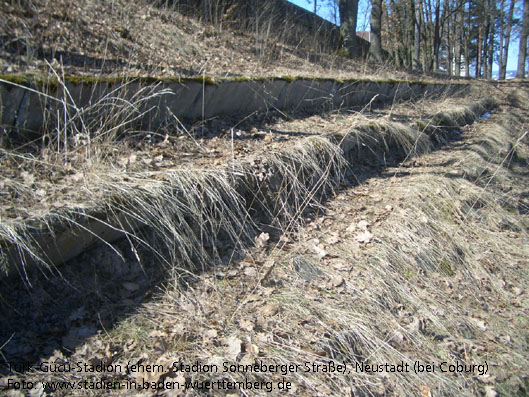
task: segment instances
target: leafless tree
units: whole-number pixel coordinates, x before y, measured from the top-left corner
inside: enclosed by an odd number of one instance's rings
[[[371,28],[371,42],[369,51],[370,55],[378,62],[383,62],[383,55],[381,38],[382,20],[382,0],[372,0],[372,9],[370,22]]]
[[[520,37],[519,52],[518,61],[517,78],[525,78],[525,69],[527,54],[527,41],[529,30],[529,0],[524,0],[523,7],[523,22],[522,29]]]

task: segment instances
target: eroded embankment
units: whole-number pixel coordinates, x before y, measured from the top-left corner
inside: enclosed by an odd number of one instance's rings
[[[257,232],[262,226],[290,230],[305,210],[316,207],[327,193],[338,186],[343,175],[350,166],[359,164],[384,165],[426,152],[456,133],[461,126],[472,122],[494,105],[492,99],[484,99],[469,105],[436,114],[426,120],[416,120],[407,124],[377,120],[370,121],[332,134],[307,137],[270,155],[256,157],[214,169],[171,170],[147,179],[135,179],[131,176],[104,184],[102,198],[86,206],[56,210],[42,216],[19,221],[1,223],[2,262],[7,273],[23,273],[25,264],[35,263],[48,269],[71,259],[98,242],[110,243],[125,236],[136,244],[153,247],[152,236],[156,236],[157,245],[153,252],[170,269],[203,268],[219,261],[218,246],[230,246],[237,250],[252,243]]]

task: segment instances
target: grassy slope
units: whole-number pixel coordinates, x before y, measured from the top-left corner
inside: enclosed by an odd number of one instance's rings
[[[372,68],[340,57],[313,51],[313,48],[325,48],[325,44],[311,43],[305,36],[302,41],[293,45],[285,45],[280,38],[288,35],[293,26],[282,26],[252,34],[239,31],[240,21],[223,20],[214,26],[202,23],[179,12],[177,7],[153,7],[152,2],[140,0],[128,1],[124,0],[104,1],[100,0],[74,1],[31,0],[19,2],[2,0],[0,10],[0,17],[5,23],[0,28],[0,38],[3,44],[0,48],[0,69],[5,72],[41,70],[49,72],[45,58],[56,68],[62,63],[67,73],[92,75],[99,73],[105,74],[150,75],[173,77],[178,76],[196,76],[205,73],[213,77],[234,76],[261,76],[297,75],[326,76],[337,78],[377,74]],[[398,77],[405,74],[393,71],[390,75]]]

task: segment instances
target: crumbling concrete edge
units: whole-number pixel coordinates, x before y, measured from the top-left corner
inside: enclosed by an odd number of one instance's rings
[[[62,82],[35,79],[22,81],[6,76],[0,76],[0,112],[2,135],[21,141],[27,140],[42,132],[46,126],[55,126],[54,118],[66,105],[73,114],[106,98],[118,98],[133,101],[136,95],[147,87],[151,87],[150,94],[152,98],[142,103],[142,110],[152,109],[137,121],[149,129],[157,129],[175,117],[182,121],[194,122],[219,117],[245,117],[256,112],[265,112],[270,110],[289,111],[302,110],[314,113],[336,109],[388,103],[422,97],[468,91],[470,87],[468,83],[454,82],[445,83],[396,80],[379,81],[371,80],[353,80],[345,81],[329,79],[289,78],[249,79],[224,79],[217,81],[199,78],[184,80],[168,79],[164,80],[148,79],[125,80],[119,79],[68,79]]]

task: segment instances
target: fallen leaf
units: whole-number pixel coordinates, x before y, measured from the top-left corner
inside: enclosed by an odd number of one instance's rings
[[[268,233],[262,233],[257,237],[255,239],[255,246],[258,248],[263,248],[265,245],[266,247],[267,241],[268,241],[270,237]]]
[[[265,270],[266,270],[264,275],[261,280],[261,284],[263,284],[263,286],[270,276],[275,266],[275,262],[273,261],[269,262],[264,264],[266,265],[264,266]]]
[[[273,335],[264,333],[257,333],[255,337],[255,339],[259,342],[263,344],[266,344],[271,343],[273,339]]]
[[[486,384],[493,384],[495,383],[497,379],[495,376],[491,376],[490,374],[485,374],[483,375],[478,377],[478,380],[483,383]]]
[[[389,342],[393,347],[398,347],[404,340],[404,335],[400,332],[395,330]]]
[[[65,178],[64,179],[68,184],[73,183],[81,182],[84,178],[84,177],[83,173],[79,172],[76,173],[71,175],[69,175]]]
[[[373,236],[372,233],[367,230],[364,231],[356,235],[355,238],[359,243],[369,243],[371,240]]]
[[[255,360],[253,356],[250,354],[244,354],[241,359],[240,362],[240,364],[245,365],[250,365],[254,364]]]
[[[485,389],[485,397],[497,397],[498,395],[494,387],[492,386],[486,386]]]
[[[232,337],[227,338],[226,342],[227,350],[227,355],[232,361],[236,361],[238,355],[241,353],[242,349],[242,341],[236,337],[234,336],[230,336]]]
[[[346,228],[346,232],[349,233],[353,233],[356,229],[356,224],[352,223]]]
[[[432,397],[431,388],[427,386],[424,385],[420,387],[420,391],[422,396],[425,397]]]
[[[213,339],[217,337],[218,335],[218,334],[217,330],[213,329],[209,329],[205,332],[205,336],[208,338]]]
[[[327,257],[327,252],[321,246],[315,245],[313,248],[316,254],[319,259],[323,259],[326,255]]]
[[[249,277],[257,277],[257,270],[253,267],[248,267],[244,269],[244,274]]]
[[[261,298],[262,297],[257,294],[251,294],[247,296],[246,301],[248,302],[252,302],[260,300]]]
[[[149,332],[148,336],[152,338],[162,338],[167,336],[168,335],[164,332],[159,330],[154,330],[150,332]]]
[[[260,311],[261,315],[265,317],[269,317],[273,316],[278,313],[280,308],[278,304],[276,303],[269,303],[261,308]]]
[[[266,288],[262,288],[260,292],[261,295],[266,297],[271,295],[272,294],[276,291],[276,289],[272,287],[264,287]]]
[[[34,386],[29,392],[28,395],[31,397],[40,397],[45,396],[47,395],[44,389],[43,383],[37,382]],[[9,395],[11,394],[6,394]]]
[[[178,389],[183,388],[186,383],[186,380],[184,376],[180,373],[179,373],[174,380],[171,381],[175,383],[176,388],[177,387],[179,386],[176,386],[176,383],[180,384],[180,388],[179,388],[175,390],[180,390]]]
[[[27,172],[28,171],[24,171],[20,174],[25,184],[30,187],[31,186],[32,186],[35,180],[35,176],[34,175]]]
[[[257,357],[260,351],[258,346],[254,344],[250,343],[247,343],[245,346],[247,353],[253,357]]]
[[[523,294],[524,292],[524,290],[518,287],[513,287],[513,293],[517,296],[519,296]]]
[[[358,224],[358,229],[363,230],[367,230],[368,226],[370,226],[370,224],[365,220],[361,220]]]
[[[345,271],[349,270],[350,266],[351,265],[346,265],[342,262],[336,262],[332,264],[333,268],[340,271]]]
[[[326,243],[330,245],[333,245],[339,242],[340,240],[339,235],[337,232],[333,232],[325,239]]]
[[[482,330],[482,331],[486,331],[487,330],[487,326],[485,322],[485,321],[477,319],[472,319],[472,320],[476,326]]]
[[[220,372],[218,371],[222,371],[223,365],[224,360],[225,362],[225,358],[224,357],[216,356],[212,356],[208,361],[207,359],[207,364],[211,365],[213,368],[211,371],[212,374],[216,374]],[[217,369],[216,371],[215,369],[215,365]]]
[[[338,287],[345,283],[345,281],[343,277],[338,275],[331,278],[330,283],[333,287]]]
[[[424,322],[421,318],[417,317],[415,317],[411,323],[407,326],[408,331],[411,333],[415,333],[422,332],[424,329]]]
[[[249,332],[253,331],[254,327],[254,324],[250,321],[246,319],[243,319],[239,320],[239,326],[240,328]]]

